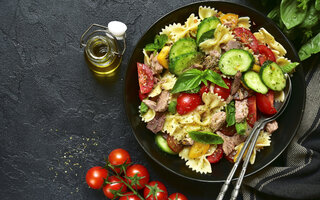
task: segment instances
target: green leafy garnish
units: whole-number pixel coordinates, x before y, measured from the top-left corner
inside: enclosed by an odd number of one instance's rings
[[[188,133],[191,138],[192,139],[197,142],[198,142],[206,144],[222,144],[224,141],[220,136],[216,134],[211,132],[207,132],[203,131],[204,132],[198,131],[192,131]]]
[[[319,53],[320,51],[320,34],[319,32],[316,36],[311,39],[305,44],[301,47],[298,53],[301,60],[304,60],[308,58],[313,54]]]
[[[246,119],[244,122],[240,123],[236,123],[235,126],[236,130],[239,135],[244,135],[246,132],[247,128],[247,124]]]
[[[307,14],[307,9],[302,10],[304,9],[298,8],[298,6],[299,2],[295,0],[282,0],[280,6],[280,13],[281,19],[288,30],[302,23],[305,18]]]
[[[227,105],[226,110],[226,115],[227,115],[226,117],[227,127],[234,125],[236,123],[235,116],[235,103],[236,102],[232,101]]]
[[[176,109],[177,101],[172,101],[169,103],[168,110],[171,114],[176,114]]]
[[[146,45],[144,49],[146,50],[144,51],[157,51],[163,48],[166,43],[168,39],[168,36],[166,34],[162,34],[160,35],[156,35],[154,41],[154,43],[150,43]]]
[[[146,113],[148,110],[149,109],[147,105],[143,102],[141,102],[140,108],[140,112],[142,115]]]
[[[183,91],[186,93],[198,93],[200,91],[201,87],[199,86],[197,86],[197,87],[191,90]]]
[[[293,62],[295,63],[290,63],[281,67],[281,69],[284,73],[288,73],[292,72],[292,71],[295,67],[299,65],[299,63],[297,62]]]
[[[192,69],[187,71],[180,75],[173,88],[171,92],[172,93],[178,93],[184,91],[189,91],[194,89],[198,87],[201,83],[202,81],[205,85],[209,84],[206,82],[209,81],[220,86],[224,88],[229,88],[228,87],[223,80],[219,74],[209,69],[204,70],[206,71],[201,71],[196,69]]]

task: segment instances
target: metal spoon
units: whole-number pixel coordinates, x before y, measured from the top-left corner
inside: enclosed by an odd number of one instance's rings
[[[238,158],[228,176],[220,191],[219,196],[218,194],[217,200],[223,200],[223,198],[233,177],[236,170],[239,165],[246,150],[250,142],[251,142],[250,146],[245,158],[242,168],[241,173],[238,179],[234,189],[232,192],[231,196],[231,200],[235,200],[237,198],[240,187],[246,171],[248,163],[260,132],[268,122],[272,121],[279,117],[283,112],[287,106],[290,98],[291,96],[292,86],[290,76],[287,74],[285,74],[286,78],[286,86],[284,90],[285,98],[283,102],[276,102],[274,106],[278,112],[274,115],[270,117],[266,117],[262,116],[259,121],[255,123],[254,128],[253,128],[251,133],[248,137],[238,157]]]

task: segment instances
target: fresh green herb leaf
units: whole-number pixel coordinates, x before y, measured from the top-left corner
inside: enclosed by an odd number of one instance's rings
[[[307,9],[307,5],[309,1],[310,0],[296,0],[300,3],[299,4],[297,7],[302,9],[305,10]]]
[[[199,70],[193,69],[185,72],[181,75],[180,75],[173,88],[171,91],[171,93],[178,93],[184,91],[191,90],[199,86],[201,82],[202,72]]]
[[[232,101],[227,105],[226,110],[227,117],[226,115],[227,128],[228,127],[234,125],[236,123],[235,116],[235,103],[236,102]]]
[[[236,123],[235,126],[236,130],[239,135],[244,135],[246,133],[247,127],[247,122],[245,121],[241,123]]]
[[[290,29],[302,23],[305,18],[307,14],[308,9],[302,9],[298,8],[298,4],[299,2],[295,0],[282,0],[280,6],[280,13],[281,19],[285,25],[287,29]]]
[[[197,87],[191,90],[185,91],[185,93],[198,93],[200,91],[201,87],[199,86],[197,86]]]
[[[147,51],[157,51],[162,49],[166,43],[168,39],[168,36],[164,34],[160,34],[162,35],[156,35],[154,41],[154,43],[150,43],[146,45],[144,49]]]
[[[301,60],[302,61],[308,58],[313,54],[320,52],[320,34],[319,32],[316,36],[311,39],[301,47],[298,53]]]
[[[213,83],[219,86],[224,88],[229,89],[228,87],[223,80],[221,76],[217,73],[211,70],[208,69],[204,71],[206,80],[208,80]]]
[[[297,62],[292,62],[294,63],[290,63],[281,67],[281,68],[284,73],[288,73],[292,72],[292,71],[295,67],[299,65],[299,63]]]
[[[269,18],[275,21],[278,21],[280,17],[280,6],[275,7],[273,10],[271,10],[267,16]]]
[[[146,113],[148,110],[149,109],[147,105],[143,102],[141,102],[140,108],[140,112],[142,115]]]
[[[171,114],[176,114],[176,109],[177,101],[172,101],[169,103],[168,110]]]
[[[189,135],[194,141],[206,144],[222,144],[224,141],[220,136],[214,133],[210,132],[190,131],[192,132],[188,132]]]
[[[313,27],[319,23],[320,14],[316,9],[314,4],[312,4],[309,8],[307,14],[307,15],[303,21],[300,25],[299,28],[304,28],[309,29]]]
[[[320,11],[320,0],[315,0],[315,6],[316,10]]]

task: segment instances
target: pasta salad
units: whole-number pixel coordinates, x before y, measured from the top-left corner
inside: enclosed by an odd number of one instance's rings
[[[285,73],[291,73],[298,64],[287,59],[285,48],[266,30],[262,28],[257,32],[252,33],[250,29],[251,23],[250,18],[232,13],[223,13],[213,8],[200,6],[197,15],[193,13],[187,18],[184,24],[176,23],[165,26],[155,38],[153,43],[147,44],[143,50],[144,61],[137,63],[138,76],[139,80],[140,116],[149,130],[155,134],[155,142],[160,149],[169,154],[177,155],[186,162],[186,166],[199,173],[212,173],[212,164],[217,163],[224,157],[231,162],[235,162],[247,137],[260,115],[274,115],[277,111],[274,106],[274,101],[284,101],[283,89],[286,85]],[[250,160],[251,165],[255,162],[256,153],[265,147],[270,146],[272,133],[278,129],[278,123],[274,121],[267,124],[262,132],[261,131]]]

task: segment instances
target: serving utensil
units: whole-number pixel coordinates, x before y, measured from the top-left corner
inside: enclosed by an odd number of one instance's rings
[[[260,132],[263,129],[267,123],[272,121],[279,117],[283,112],[287,106],[291,95],[292,87],[290,76],[287,74],[285,74],[286,78],[286,86],[284,90],[283,89],[285,97],[285,98],[283,102],[275,102],[275,105],[274,105],[278,112],[274,115],[269,117],[262,116],[260,120],[256,122],[253,128],[251,133],[246,140],[243,147],[240,152],[238,158],[235,163],[226,180],[221,188],[220,192],[217,198],[217,200],[223,200],[223,198],[234,175],[242,159],[244,154],[246,151],[249,144],[250,142],[250,146],[246,155],[242,168],[241,172],[233,191],[232,192],[231,196],[231,200],[235,200],[237,198],[241,184],[243,180],[249,161],[257,140]]]

